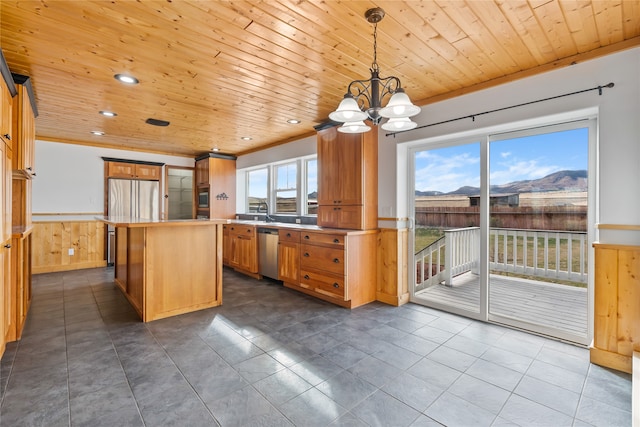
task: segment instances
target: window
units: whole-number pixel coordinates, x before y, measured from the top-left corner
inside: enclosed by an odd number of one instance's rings
[[[313,158],[306,161],[306,195],[307,193],[306,202],[306,214],[313,215],[317,215],[317,159]]]
[[[239,171],[239,179],[244,179],[246,191],[245,196],[245,213],[266,213],[268,208],[268,213],[290,215],[317,215],[317,160],[315,155],[289,160],[283,163],[274,163],[261,165],[255,168]]]
[[[267,204],[268,186],[268,169],[266,168],[259,169],[248,171],[246,175],[247,179],[247,212],[253,213],[260,212],[265,212],[266,202]]]
[[[275,166],[276,186],[275,190],[276,206],[275,213],[297,213],[297,163],[289,163],[287,164]]]

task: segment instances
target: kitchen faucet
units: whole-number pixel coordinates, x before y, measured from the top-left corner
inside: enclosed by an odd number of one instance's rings
[[[260,211],[260,206],[263,205],[264,205],[266,214],[265,215],[265,220],[266,222],[270,222],[274,221],[274,217],[273,219],[269,214],[269,210],[268,205],[266,202],[267,201],[261,201],[260,203],[259,201],[258,212]]]

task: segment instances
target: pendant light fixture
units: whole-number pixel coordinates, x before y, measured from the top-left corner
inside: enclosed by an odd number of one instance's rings
[[[412,103],[402,88],[400,80],[394,76],[382,78],[379,75],[379,67],[377,63],[377,25],[385,16],[384,10],[380,8],[373,8],[365,11],[365,19],[374,26],[373,39],[373,62],[370,70],[371,78],[367,80],[355,80],[350,83],[343,99],[336,110],[328,115],[332,121],[344,123],[337,130],[344,133],[360,133],[368,131],[372,128],[363,121],[370,120],[374,125],[378,125],[383,118],[389,118],[389,121],[382,125],[383,129],[397,132],[414,128],[418,125],[408,118],[419,114],[422,109]],[[389,98],[387,105],[382,107],[382,101]]]

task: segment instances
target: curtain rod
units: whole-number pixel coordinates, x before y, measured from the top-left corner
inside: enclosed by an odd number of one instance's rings
[[[438,125],[471,118],[475,122],[475,117],[483,115],[533,104],[551,100],[574,95],[596,90],[598,90],[600,96],[604,88],[613,88],[615,83],[611,82],[605,85],[601,85],[587,89],[577,91],[541,99],[505,107],[468,115],[431,124],[419,126],[413,129],[399,132],[390,132],[384,135],[387,137],[398,134]]]

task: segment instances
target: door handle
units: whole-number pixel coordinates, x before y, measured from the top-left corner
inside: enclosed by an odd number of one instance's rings
[[[9,249],[13,246],[11,244],[7,244],[3,246],[6,248]]]

